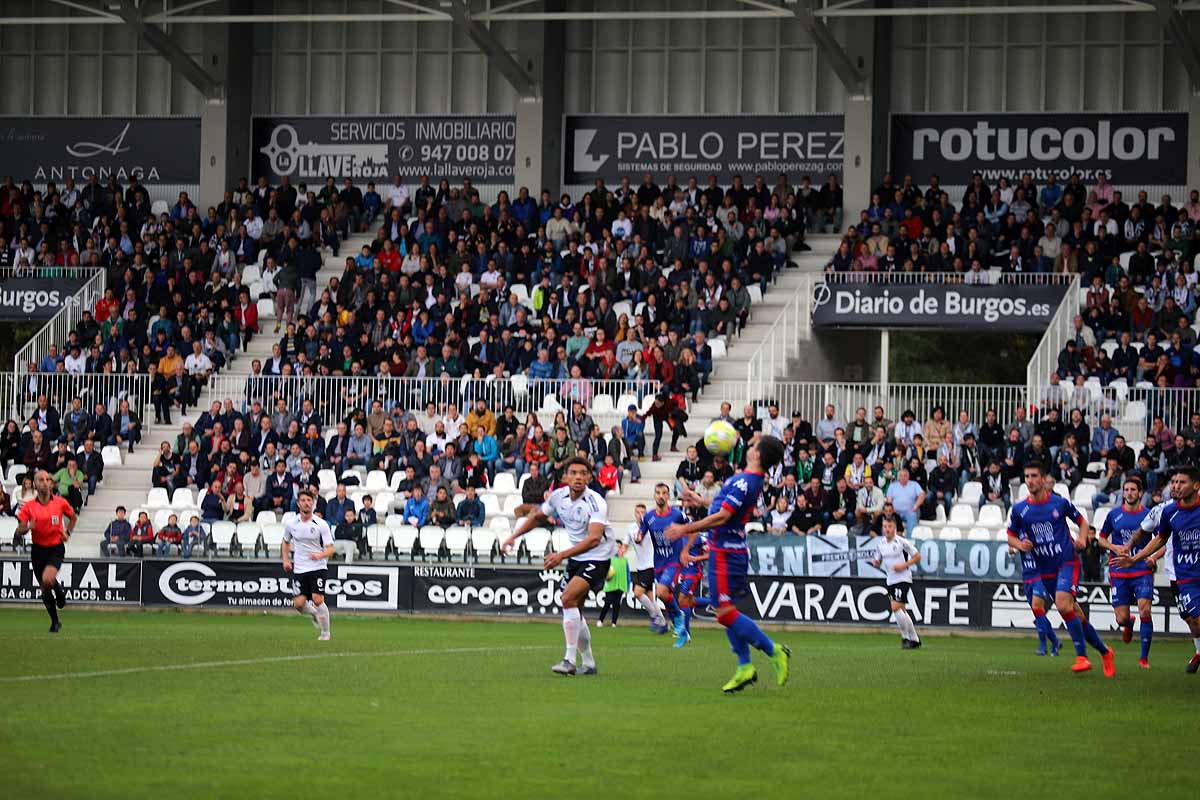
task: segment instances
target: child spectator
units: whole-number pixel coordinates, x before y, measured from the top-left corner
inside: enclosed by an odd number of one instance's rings
[[[100,549],[100,556],[103,558],[111,556],[121,557],[127,555],[132,528],[126,517],[127,512],[125,506],[118,506],[115,510],[116,517],[106,528],[103,534]]]
[[[130,547],[133,553],[139,558],[144,556],[144,546],[153,543],[155,539],[155,534],[148,515],[147,511],[141,511],[131,533],[130,540]]]
[[[159,558],[164,558],[170,555],[172,545],[179,546],[182,550],[182,532],[178,526],[178,520],[176,514],[171,514],[168,519],[168,523],[158,531],[156,553]]]

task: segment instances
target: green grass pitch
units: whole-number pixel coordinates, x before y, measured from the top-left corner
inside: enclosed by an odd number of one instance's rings
[[[1195,797],[1200,678],[1182,672],[1193,645],[1180,639],[1155,642],[1150,673],[1137,669],[1137,643],[1117,644],[1118,675],[1070,673],[1069,645],[1058,659],[1035,657],[1033,639],[928,637],[920,651],[902,652],[892,633],[773,632],[794,651],[792,682],[779,689],[765,659],[755,653],[760,683],[733,697],[718,691],[736,666],[722,631],[705,627],[682,652],[640,625],[592,630],[600,675],[562,679],[548,670],[561,656],[561,628],[547,624],[334,616],[332,642],[319,643],[307,617],[87,611],[68,607],[62,634],[50,637],[42,610],[0,611],[0,798],[381,798],[390,797],[615,798],[986,797],[1020,798]]]

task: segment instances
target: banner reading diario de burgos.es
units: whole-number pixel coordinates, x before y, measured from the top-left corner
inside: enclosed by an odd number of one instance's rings
[[[508,182],[514,171],[516,123],[513,115],[477,116],[445,116],[317,117],[262,117],[253,119],[253,177],[265,176],[272,184],[287,176],[293,184],[322,185],[328,176],[340,183],[349,177],[361,188],[373,180],[381,194],[396,174],[410,187],[427,175],[435,186],[443,178],[455,184],[467,179],[477,182]]]
[[[843,116],[834,114],[798,115],[680,116],[569,115],[564,118],[563,184],[592,184],[597,178],[611,184],[628,175],[636,186],[644,172],[651,172],[660,185],[667,175],[675,175],[681,186],[691,177],[697,177],[703,188],[708,175],[716,175],[722,186],[728,186],[733,175],[741,175],[748,186],[756,174],[762,174],[771,187],[780,173],[786,174],[795,185],[806,174],[818,185],[830,174],[841,176],[844,153]]]
[[[814,327],[882,329],[887,328],[989,330],[1007,332],[1041,332],[1045,330],[1066,292],[1067,284],[1003,284],[997,285],[860,283],[831,281],[817,284],[814,288],[812,323]]]

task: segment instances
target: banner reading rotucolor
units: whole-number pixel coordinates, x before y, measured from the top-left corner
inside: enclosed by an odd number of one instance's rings
[[[442,179],[460,183],[465,179],[480,182],[508,182],[514,171],[515,143],[515,116],[486,116],[326,117],[257,118],[253,120],[253,175],[267,177],[272,184],[287,175],[294,184],[323,185],[327,177],[353,179],[363,190],[367,181],[375,181],[382,196],[393,175],[399,174],[409,186],[426,174],[435,185]]]
[[[1064,296],[1067,284],[1007,284],[994,285],[867,283],[818,283],[814,290],[812,324],[816,327],[882,329],[887,328],[989,330],[993,332],[1041,332],[1045,330]]]
[[[200,118],[164,118],[122,117],[86,118],[0,117],[0,174],[27,177],[38,183],[53,181],[61,187],[67,178],[72,178],[80,188],[93,175],[103,184],[113,175],[124,186],[133,175],[144,185],[198,183],[200,170]]]
[[[786,173],[794,184],[807,174],[818,185],[830,174],[842,175],[844,131],[842,115],[824,115],[782,116],[748,115],[732,117],[712,116],[674,116],[584,115],[564,117],[563,184],[589,184],[598,179],[616,183],[623,175],[638,178],[644,171],[654,174],[660,185],[667,174],[674,174],[682,186],[689,177],[697,177],[703,186],[707,175],[716,175],[720,183],[727,186],[732,175],[741,174],[749,186],[754,175],[762,173],[771,187],[779,173]]]
[[[935,173],[943,185],[966,185],[977,170],[991,186],[1002,176],[1014,181],[1028,171],[1040,187],[1052,175],[1063,183],[1073,172],[1081,172],[1085,183],[1091,185],[1101,173],[1112,183],[1144,185],[1179,185],[1185,181],[1187,166],[1188,121],[1185,113],[1092,113],[896,114],[891,116],[891,171],[898,176],[911,175],[923,187]]]

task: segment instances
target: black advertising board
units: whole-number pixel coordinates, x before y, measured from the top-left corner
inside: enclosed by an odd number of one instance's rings
[[[661,184],[664,175],[675,174],[681,185],[695,175],[703,186],[707,175],[716,175],[723,186],[734,174],[741,174],[749,186],[755,174],[762,174],[772,186],[777,175],[785,172],[794,183],[807,174],[819,186],[829,174],[842,175],[844,135],[842,115],[805,115],[677,116],[569,115],[564,118],[563,163],[563,184],[590,184],[599,178],[611,183],[629,175],[637,185],[642,173],[651,172]]]
[[[124,186],[135,175],[143,185],[170,184],[198,184],[200,177],[200,118],[105,117],[101,118],[3,117],[0,121],[0,174],[12,175],[18,181],[28,178],[36,183],[55,182],[60,188],[68,177],[81,187],[93,174],[103,185],[111,174]]]
[[[918,329],[958,329],[975,331],[986,330],[997,332],[1043,332],[1065,296],[1067,284],[1002,283],[994,285],[975,285],[936,283],[909,284],[880,282],[855,282],[848,280],[819,283],[814,288],[812,324],[815,328]]]
[[[937,174],[943,185],[967,185],[977,170],[991,186],[1002,176],[1014,181],[1028,171],[1039,186],[1052,175],[1062,183],[1074,172],[1081,172],[1085,184],[1092,185],[1101,173],[1112,183],[1140,185],[1177,185],[1185,183],[1187,167],[1188,122],[1186,113],[1155,112],[1115,113],[972,113],[966,114],[893,114],[891,118],[891,170],[896,176],[912,175],[917,185],[927,186],[931,175]]]
[[[319,116],[301,117],[260,117],[253,120],[252,172],[255,177],[265,176],[273,185],[286,175],[294,186],[304,182],[311,188],[323,185],[327,177],[351,179],[362,186],[373,180],[380,192],[398,173],[408,185],[415,184],[420,177],[427,174],[435,185],[443,178],[459,185],[465,178],[477,183],[510,183],[514,172],[516,123],[514,116],[443,116],[390,116],[368,117]]]

